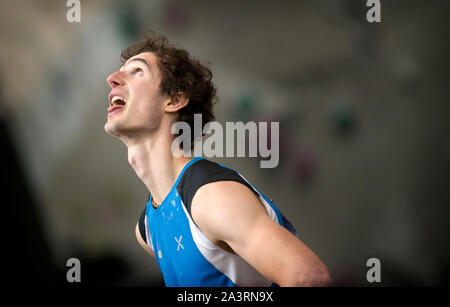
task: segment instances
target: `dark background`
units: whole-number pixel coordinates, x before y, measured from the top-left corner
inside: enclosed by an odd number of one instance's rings
[[[81,1],[81,23],[68,23],[65,1],[2,1],[0,12],[0,138],[2,169],[3,238],[4,278],[12,285],[49,286],[66,286],[66,261],[73,256],[81,260],[82,286],[163,286],[162,277],[155,261],[138,246],[134,236],[134,226],[146,201],[147,191],[128,164],[126,148],[104,132],[108,89],[105,77],[118,68],[120,51],[150,29],[168,36],[170,40],[203,61],[210,61],[220,102],[216,107],[217,121],[280,121],[280,165],[274,169],[260,169],[259,158],[213,158],[239,171],[266,194],[296,226],[300,237],[328,266],[336,286],[433,286],[449,284],[449,225],[450,115],[448,96],[449,6],[448,1],[381,1],[381,23],[368,23],[366,1],[353,0],[303,1]],[[382,283],[372,285],[366,281],[366,261],[373,257],[380,259]]]

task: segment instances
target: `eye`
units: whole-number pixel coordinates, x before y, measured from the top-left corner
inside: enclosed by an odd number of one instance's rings
[[[144,73],[142,72],[144,71],[140,68],[138,67],[134,69],[134,73],[137,74],[139,73],[140,74]]]

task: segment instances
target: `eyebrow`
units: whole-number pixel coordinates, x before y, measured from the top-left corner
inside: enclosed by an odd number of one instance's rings
[[[144,63],[150,70],[151,68],[149,64],[145,59],[141,58],[135,58],[127,62],[120,66],[121,69],[123,67],[134,61],[138,61]]]

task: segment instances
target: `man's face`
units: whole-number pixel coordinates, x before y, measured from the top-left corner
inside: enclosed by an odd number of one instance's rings
[[[157,65],[158,58],[151,52],[143,52],[128,59],[120,69],[112,74],[107,78],[107,83],[111,86],[111,91],[108,98],[109,104],[107,122],[104,127],[106,132],[114,136],[119,137],[125,135],[136,135],[137,133],[154,131],[159,125],[164,113],[164,104],[169,98],[160,91],[161,73]]]

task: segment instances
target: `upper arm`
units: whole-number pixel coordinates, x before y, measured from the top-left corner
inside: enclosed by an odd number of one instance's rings
[[[145,210],[144,210],[137,224],[136,225],[135,232],[136,238],[140,246],[149,254],[154,257],[155,257],[154,251],[153,250],[147,243],[145,239],[145,232],[141,230],[146,228],[145,227],[144,222],[145,224]]]
[[[135,232],[137,240],[140,246],[149,254],[154,257],[155,257],[155,255],[153,249],[151,249],[143,239],[140,233],[139,229],[139,225],[137,223],[136,227]]]
[[[242,184],[230,181],[226,181],[207,184],[200,188],[194,197],[192,207],[192,216],[200,229],[211,237],[225,242],[241,257],[268,279],[280,285],[289,285],[299,280],[308,279],[309,272],[328,272],[326,267],[319,259],[307,246],[291,233],[270,218],[259,198]]]

